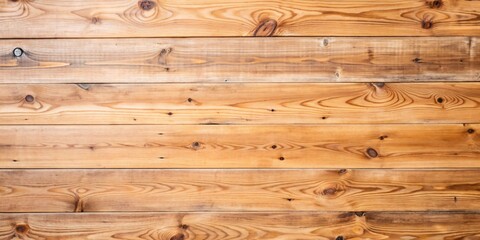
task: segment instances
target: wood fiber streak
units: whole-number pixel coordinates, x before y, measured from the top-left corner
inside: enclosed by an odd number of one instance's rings
[[[385,82],[400,81],[404,82],[425,81],[480,81],[480,58],[477,38],[452,37],[428,38],[352,38],[346,37],[312,38],[297,37],[299,38],[221,38],[143,39],[112,39],[4,40],[0,41],[0,83],[97,83],[186,82],[358,82]],[[15,48],[20,48],[25,52],[19,57],[15,57],[12,53]]]
[[[0,126],[0,168],[459,168],[480,168],[480,125],[421,125],[334,125],[312,126],[287,126],[283,125],[255,126],[157,125],[71,126]]]
[[[480,206],[480,170],[440,170],[436,171],[404,170],[259,170],[105,170],[71,170],[0,170],[0,203],[0,212],[87,212],[110,211],[302,211],[433,211],[459,211],[478,210]]]
[[[189,0],[107,0],[103,1],[91,0],[65,0],[61,1],[49,0],[1,0],[0,5],[0,38],[74,38],[97,37],[177,37],[200,36],[371,36],[480,36],[479,1],[463,0],[346,0],[339,3],[333,0],[273,0],[269,1],[257,0],[233,1],[205,0],[193,2]]]
[[[363,213],[338,212],[294,213],[208,213],[128,213],[76,214],[0,214],[0,239],[66,239],[137,239],[160,240],[191,239],[202,240],[237,239],[283,239],[287,240],[310,239],[334,239],[341,236],[347,239],[353,238],[370,239],[402,239],[409,238],[432,239],[477,239],[480,235],[480,215],[476,213],[427,213],[423,212],[403,213],[394,213],[390,212],[378,213],[371,212]]]
[[[372,83],[357,83],[343,84],[339,83],[267,84],[225,84],[152,84],[148,85],[130,84],[117,85],[111,84],[101,84],[84,86],[72,84],[48,84],[40,85],[4,84],[0,90],[0,124],[276,124],[370,123],[478,123],[480,119],[480,83]]]

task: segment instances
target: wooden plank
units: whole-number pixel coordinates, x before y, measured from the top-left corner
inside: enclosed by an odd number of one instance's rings
[[[256,125],[252,126],[162,125],[124,125],[108,126],[104,125],[82,126],[0,126],[0,168],[459,168],[480,168],[480,133],[480,125],[400,125],[330,125],[314,126]]]
[[[320,38],[205,38],[157,39],[153,38],[137,39],[66,39],[4,40],[0,41],[0,83],[72,83],[87,82],[91,83],[122,82],[262,82],[388,82],[400,81],[404,82],[423,81],[480,81],[480,48],[478,48],[478,38],[450,37],[424,38],[356,38],[342,37]],[[19,57],[13,56],[13,49],[21,48],[24,53]]]
[[[395,0],[368,1],[346,0],[341,3],[331,0],[278,0],[266,1],[256,0],[234,1],[205,0],[192,2],[188,0],[124,0],[106,1],[86,0],[82,1],[70,0],[59,1],[49,0],[24,1],[1,0],[0,7],[1,38],[59,38],[112,37],[171,37],[200,36],[378,36],[480,36],[480,21],[475,10],[480,8],[479,1],[461,0],[405,0],[401,1]]]
[[[463,210],[478,210],[480,206],[479,186],[480,186],[479,170],[341,170],[201,170],[101,170],[68,169],[64,170],[0,170],[0,203],[0,212],[75,212],[124,211],[306,211],[416,211],[437,210],[446,211]]]
[[[151,239],[184,240],[193,239],[288,239],[294,240],[303,239],[344,239],[358,238],[369,239],[405,239],[409,238],[424,239],[477,239],[480,235],[480,213],[464,213],[412,212],[414,213],[372,212],[365,213],[335,212],[293,213],[196,213],[187,212],[185,213],[113,213],[91,214],[0,214],[0,239],[7,239]]]
[[[119,84],[78,85],[72,84],[36,84],[32,85],[14,84],[3,84],[0,89],[0,124],[234,124],[276,124],[367,123],[478,123],[480,119],[480,83],[401,83],[375,84],[353,83],[348,84],[334,83],[303,83],[235,84],[225,83],[223,84]]]

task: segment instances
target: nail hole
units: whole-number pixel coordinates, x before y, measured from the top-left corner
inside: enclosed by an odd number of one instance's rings
[[[15,48],[13,51],[13,55],[16,57],[20,57],[22,56],[24,52],[22,48]]]
[[[187,100],[188,102],[192,102],[194,100],[192,98],[188,98]]]
[[[344,240],[344,237],[342,236],[338,236],[334,239],[337,240]]]
[[[172,115],[174,114],[171,112],[166,113],[171,116]]]
[[[443,103],[444,101],[444,99],[440,97],[438,98],[437,99],[438,104],[439,103]]]
[[[340,169],[338,172],[338,174],[342,175],[346,173],[347,173],[347,169]]]
[[[328,39],[324,39],[323,42],[323,44],[324,46],[328,46],[329,42],[329,40]]]
[[[284,157],[280,157],[279,160],[282,161],[286,159]]]
[[[471,134],[475,133],[475,130],[470,128],[470,129],[467,130],[468,133]]]
[[[278,147],[276,145],[272,145],[271,147],[272,149],[276,149]]]
[[[31,103],[35,100],[33,96],[32,95],[28,95],[25,97],[25,101]]]

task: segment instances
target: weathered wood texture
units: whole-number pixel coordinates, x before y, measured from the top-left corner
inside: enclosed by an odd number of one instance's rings
[[[283,125],[255,126],[156,125],[78,126],[0,126],[0,168],[462,168],[480,168],[480,125],[399,125],[394,125],[333,125],[311,126],[287,126]]]
[[[114,82],[118,83],[147,82],[320,82],[384,82],[401,81],[405,82],[422,81],[473,81],[480,80],[480,49],[477,38],[455,37],[427,38],[364,38],[331,37],[325,38],[215,38],[151,39],[88,39],[30,40],[0,40],[0,83],[97,83]],[[14,56],[13,51],[17,47],[24,51],[20,57]]]
[[[287,240],[310,239],[350,239],[354,238],[365,239],[476,239],[480,236],[480,213],[397,213],[387,212],[383,213],[369,212],[365,213],[359,212],[354,213],[346,212],[280,213],[267,213],[129,213],[81,214],[0,214],[0,239],[111,239],[190,240],[251,239],[283,239]]]
[[[480,2],[465,0],[381,0],[377,1],[361,0],[346,0],[339,3],[333,0],[276,0],[268,1],[256,0],[234,1],[205,0],[193,2],[189,0],[110,0],[106,1],[88,0],[66,0],[62,1],[46,0],[27,1],[23,0],[1,0],[0,7],[1,38],[51,38],[72,37],[76,38],[93,37],[157,37],[180,36],[356,36],[480,36],[480,22],[477,11],[480,7]]]
[[[355,123],[478,123],[480,119],[480,83],[379,83],[375,84],[359,83],[343,84],[339,83],[265,84],[154,84],[149,85],[129,84],[112,85],[106,84],[86,85],[64,84],[39,84],[35,85],[5,84],[0,89],[0,124],[214,124],[218,123],[253,124],[282,124]]]
[[[478,210],[480,206],[480,170],[436,170],[319,170],[139,170],[87,170],[69,169],[67,170],[0,170],[0,203],[0,212],[75,212],[118,211],[310,211],[373,211]]]

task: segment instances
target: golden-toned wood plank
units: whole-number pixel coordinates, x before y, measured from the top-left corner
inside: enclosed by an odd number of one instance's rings
[[[233,1],[205,0],[193,2],[189,0],[111,0],[104,1],[88,0],[79,1],[73,0],[56,1],[51,0],[1,0],[0,7],[1,38],[40,38],[127,37],[208,36],[386,36],[456,36],[480,35],[480,21],[476,9],[480,8],[479,1],[459,0],[346,0],[341,3],[331,0],[277,0],[267,1],[255,0]]]
[[[429,239],[475,239],[480,237],[480,213],[442,213],[420,212],[407,213],[403,212],[379,212],[356,213],[346,212],[285,213],[210,213],[186,212],[184,213],[113,213],[91,214],[0,214],[0,239],[148,239],[154,240],[205,239],[285,239],[293,240],[304,239],[349,239],[353,238],[366,239],[404,239],[408,238]]]
[[[364,123],[478,123],[480,119],[480,83],[378,83],[374,84],[360,83],[303,83],[235,84],[225,83],[223,84],[122,84],[77,85],[73,84],[38,84],[34,85],[12,84],[3,84],[0,89],[0,124],[219,124],[275,124]]]
[[[107,126],[103,125],[81,126],[0,126],[0,168],[451,168],[480,168],[480,125],[397,125],[381,125],[333,125],[311,126],[290,126],[282,125],[258,126],[154,125],[126,125]]]
[[[429,38],[354,38],[344,37],[322,38],[233,38],[129,39],[110,39],[4,40],[0,41],[0,83],[72,83],[87,82],[91,83],[106,82],[216,82],[343,82],[442,81],[473,81],[480,80],[480,50],[477,46],[478,38],[451,37]],[[12,53],[17,48],[17,57]]]
[[[374,211],[477,210],[480,206],[480,170],[429,170],[306,170],[125,170],[96,170],[71,169],[67,170],[0,170],[0,212],[74,212],[121,211],[290,211],[294,210],[311,211],[335,210],[340,211]]]

